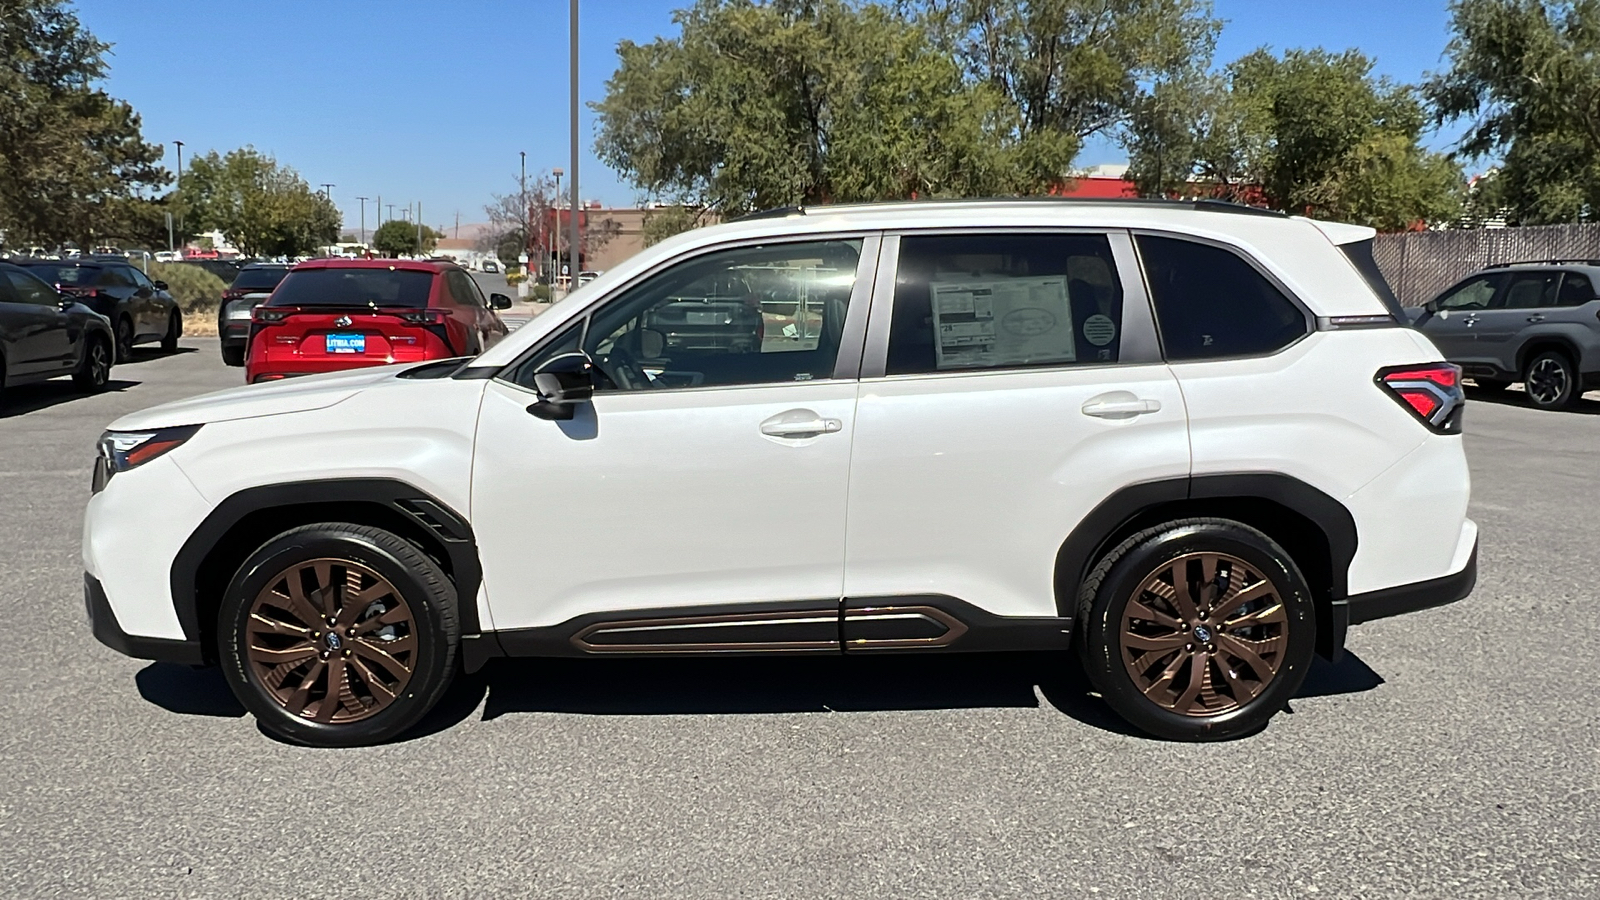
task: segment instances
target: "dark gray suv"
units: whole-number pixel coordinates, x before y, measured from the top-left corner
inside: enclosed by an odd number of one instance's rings
[[[1482,388],[1496,392],[1517,381],[1524,383],[1530,401],[1539,408],[1555,409],[1573,406],[1587,388],[1600,387],[1600,302],[1595,287],[1600,281],[1600,260],[1513,263],[1489,267],[1453,285],[1423,307],[1407,311],[1414,325],[1430,337],[1446,358],[1458,364]]]

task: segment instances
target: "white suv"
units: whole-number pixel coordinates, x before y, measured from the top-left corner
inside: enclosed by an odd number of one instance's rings
[[[129,415],[105,434],[85,526],[86,601],[96,637],[130,656],[221,665],[238,696],[272,734],[312,745],[383,741],[417,722],[460,670],[498,656],[1075,650],[1105,701],[1142,730],[1173,739],[1217,739],[1257,730],[1295,693],[1315,652],[1335,658],[1350,624],[1461,599],[1475,584],[1477,527],[1465,517],[1470,483],[1460,437],[1460,375],[1421,334],[1405,326],[1370,258],[1371,230],[1203,202],[986,201],[869,205],[780,211],[683,234],[621,264],[476,359],[368,369],[230,390]]]

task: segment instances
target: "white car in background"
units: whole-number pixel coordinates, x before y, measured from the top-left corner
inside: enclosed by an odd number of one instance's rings
[[[350,745],[385,741],[419,722],[455,676],[498,656],[877,654],[1033,650],[1084,668],[1107,704],[1143,731],[1169,739],[1220,739],[1259,730],[1296,693],[1315,653],[1338,657],[1349,625],[1462,599],[1476,582],[1477,527],[1466,516],[1470,480],[1462,447],[1460,371],[1401,318],[1370,257],[1374,231],[1206,202],[983,201],[843,206],[762,215],[688,232],[643,251],[477,357],[290,379],[180,401],[122,417],[103,435],[83,534],[88,616],[99,640],[131,656],[220,666],[233,690],[267,732],[301,744]],[[754,340],[716,340],[719,327]]]

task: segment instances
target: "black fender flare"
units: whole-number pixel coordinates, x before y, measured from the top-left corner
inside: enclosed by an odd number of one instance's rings
[[[348,478],[282,483],[247,488],[227,497],[202,521],[175,555],[170,570],[170,588],[175,610],[186,640],[203,642],[211,627],[202,620],[201,611],[209,598],[203,597],[202,567],[235,528],[249,517],[275,510],[357,503],[380,506],[426,534],[436,548],[448,558],[458,597],[458,614],[463,638],[482,633],[477,610],[477,594],[483,576],[474,534],[466,518],[427,492],[399,480],[380,478]]]

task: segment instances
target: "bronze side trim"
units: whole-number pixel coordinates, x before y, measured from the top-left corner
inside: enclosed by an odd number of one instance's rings
[[[570,639],[574,647],[588,653],[705,653],[784,652],[839,652],[839,639],[738,640],[738,629],[775,629],[820,626],[837,636],[839,616],[837,607],[810,610],[780,611],[608,621],[596,623],[581,630]],[[605,641],[604,635],[638,634],[642,632],[653,632],[666,639],[641,643]],[[704,640],[704,636],[691,633],[709,631],[727,631],[726,640]],[[671,640],[675,633],[686,640]]]
[[[944,628],[944,632],[935,636],[908,638],[866,638],[847,640],[844,645],[850,650],[937,648],[949,646],[968,632],[968,626],[948,613],[931,606],[916,605],[912,606],[891,606],[844,609],[844,626],[846,630],[851,622],[877,621],[881,622],[904,621],[918,621],[931,622]]]

